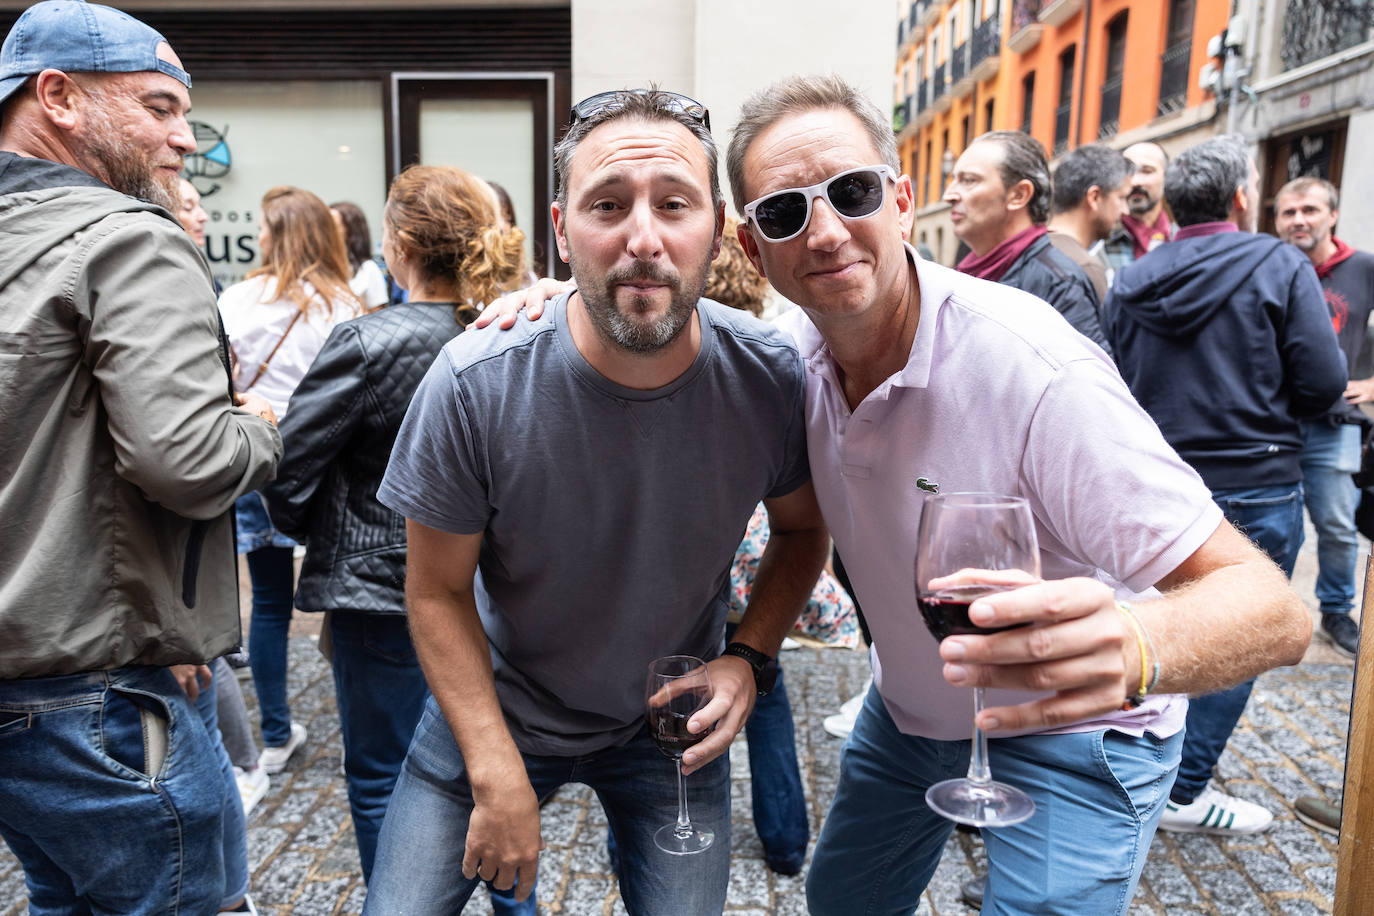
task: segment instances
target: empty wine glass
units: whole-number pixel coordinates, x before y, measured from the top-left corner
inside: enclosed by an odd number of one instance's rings
[[[674,759],[678,785],[678,816],[676,822],[660,828],[654,835],[655,844],[668,854],[681,855],[700,853],[712,845],[715,836],[711,830],[698,828],[691,823],[688,814],[681,758],[686,750],[706,737],[710,729],[693,734],[686,729],[691,717],[711,700],[712,690],[705,662],[693,656],[669,656],[657,659],[650,664],[646,684],[647,718],[652,739],[664,754]]]
[[[1039,553],[1032,514],[1026,499],[986,493],[956,493],[927,497],[919,526],[916,571],[918,604],[929,631],[939,642],[951,635],[992,633],[1005,628],[983,628],[971,623],[968,614],[970,604],[983,596],[1017,587],[1009,582],[1024,584],[1039,577]],[[983,687],[973,687],[974,723],[971,757],[967,777],[939,782],[926,791],[926,801],[933,810],[950,820],[976,826],[1006,826],[1022,822],[1035,812],[1033,799],[1015,787],[992,780],[988,761],[986,737],[977,726],[976,717],[983,707]],[[1007,571],[1019,571],[1031,577],[1006,575]]]

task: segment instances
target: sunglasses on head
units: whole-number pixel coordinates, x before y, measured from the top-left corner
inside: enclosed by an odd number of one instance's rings
[[[885,201],[887,181],[897,179],[897,173],[886,163],[846,170],[809,187],[786,189],[770,193],[746,205],[743,214],[759,231],[766,240],[773,242],[787,241],[801,234],[809,224],[814,198],[823,193],[827,202],[836,213],[846,220],[857,220],[872,216],[881,209]]]
[[[642,88],[631,90],[616,90],[599,93],[591,96],[574,105],[570,113],[569,128],[586,119],[603,111],[623,107],[626,96],[633,95],[643,96],[653,92],[660,97],[662,107],[684,115],[699,123],[708,131],[710,130],[709,111],[702,104],[684,95],[664,90],[651,90]]]

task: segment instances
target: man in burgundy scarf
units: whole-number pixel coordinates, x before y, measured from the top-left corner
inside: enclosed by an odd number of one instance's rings
[[[1374,255],[1354,249],[1333,235],[1338,216],[1338,191],[1329,181],[1303,176],[1281,187],[1275,205],[1277,234],[1298,248],[1312,261],[1321,282],[1334,330],[1345,354],[1350,379],[1343,398],[1322,416],[1302,421],[1303,442],[1301,460],[1306,505],[1317,534],[1318,573],[1315,590],[1322,614],[1321,631],[1340,652],[1353,658],[1359,639],[1358,626],[1350,615],[1355,599],[1355,573],[1359,554],[1355,516],[1360,494],[1349,475],[1360,468],[1361,430],[1368,421],[1356,405],[1374,400],[1374,378],[1366,378],[1356,367],[1365,348],[1367,323],[1374,303]]]
[[[949,205],[955,235],[972,250],[957,266],[961,272],[1023,290],[1048,302],[1077,330],[1107,351],[1111,352],[1099,326],[1097,293],[1081,269],[1051,244],[1046,230],[1051,200],[1050,171],[1042,148],[1036,140],[1019,131],[994,131],[978,137],[958,159],[943,198]]]
[[[1158,144],[1146,141],[1134,144],[1123,152],[1135,167],[1127,200],[1131,213],[1123,218],[1121,226],[1104,242],[1103,255],[1112,274],[1141,257],[1148,251],[1173,238],[1177,229],[1165,211],[1163,190],[1165,174],[1169,161],[1168,155]]]

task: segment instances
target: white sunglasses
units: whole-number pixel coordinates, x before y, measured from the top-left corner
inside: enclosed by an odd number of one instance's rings
[[[858,220],[872,216],[881,209],[885,201],[887,180],[896,181],[898,176],[889,165],[880,164],[846,170],[808,187],[779,190],[759,198],[744,207],[745,216],[769,242],[782,242],[795,238],[805,230],[811,218],[814,198],[823,194],[834,211],[846,220]]]

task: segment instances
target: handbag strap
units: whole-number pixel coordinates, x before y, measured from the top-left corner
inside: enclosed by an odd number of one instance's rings
[[[298,308],[287,327],[265,359],[261,363],[249,384],[245,387],[244,391],[250,390],[260,379],[266,370],[271,360],[291,331],[295,324],[301,316],[302,312]]]

